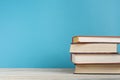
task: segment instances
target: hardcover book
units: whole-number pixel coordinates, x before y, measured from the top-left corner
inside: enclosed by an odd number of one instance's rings
[[[120,63],[120,54],[79,54],[75,53],[77,54],[73,53],[75,54],[71,54],[71,58],[73,63],[76,64],[107,64],[110,63],[108,64],[116,63]]]
[[[87,43],[81,43],[77,44],[71,44],[70,49],[70,53],[117,53],[117,44],[113,44],[101,43],[102,44],[92,43],[94,44],[90,43],[89,44]]]
[[[75,65],[75,72],[73,72],[77,74],[78,73],[96,73],[94,74],[98,73],[101,74],[99,73],[106,74],[104,73],[109,74],[120,74],[120,64],[113,64],[115,65],[107,64],[99,64],[95,65]]]
[[[72,43],[76,43],[85,42],[93,42],[93,43],[97,42],[101,42],[105,43],[103,42],[110,43],[120,43],[120,36],[74,36],[72,39]]]

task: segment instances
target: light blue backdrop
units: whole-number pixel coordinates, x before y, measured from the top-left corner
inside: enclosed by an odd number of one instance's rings
[[[40,68],[65,68],[74,67],[70,60],[70,56],[69,49],[71,41],[72,36],[77,35],[105,35],[116,36],[120,36],[120,0],[0,0],[0,67],[8,68],[19,67],[27,67],[32,68],[30,67]]]

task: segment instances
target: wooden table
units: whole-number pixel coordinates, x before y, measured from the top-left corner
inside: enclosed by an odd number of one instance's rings
[[[109,75],[105,74],[107,75],[93,74],[95,75],[91,74],[73,74],[74,70],[75,69],[65,68],[67,69],[63,68],[60,69],[56,68],[48,68],[50,69],[46,68],[0,68],[0,80],[105,80],[103,79],[108,80],[120,80],[120,75]]]

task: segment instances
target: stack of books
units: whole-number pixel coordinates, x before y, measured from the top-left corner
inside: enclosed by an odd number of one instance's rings
[[[72,61],[75,65],[75,72],[73,73],[120,73],[120,54],[118,54],[118,49],[117,51],[118,45],[120,42],[120,36],[75,36],[73,37],[72,38],[72,42],[70,47],[71,59]]]

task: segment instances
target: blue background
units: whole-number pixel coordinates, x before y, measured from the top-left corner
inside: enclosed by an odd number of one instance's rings
[[[79,35],[99,35],[116,36],[120,36],[120,0],[0,0],[0,67],[7,68],[15,68],[13,67],[20,68],[20,67],[27,68],[25,67],[32,68],[32,67],[39,68],[67,68],[74,67],[70,60],[70,56],[69,49],[71,41],[72,36]]]

